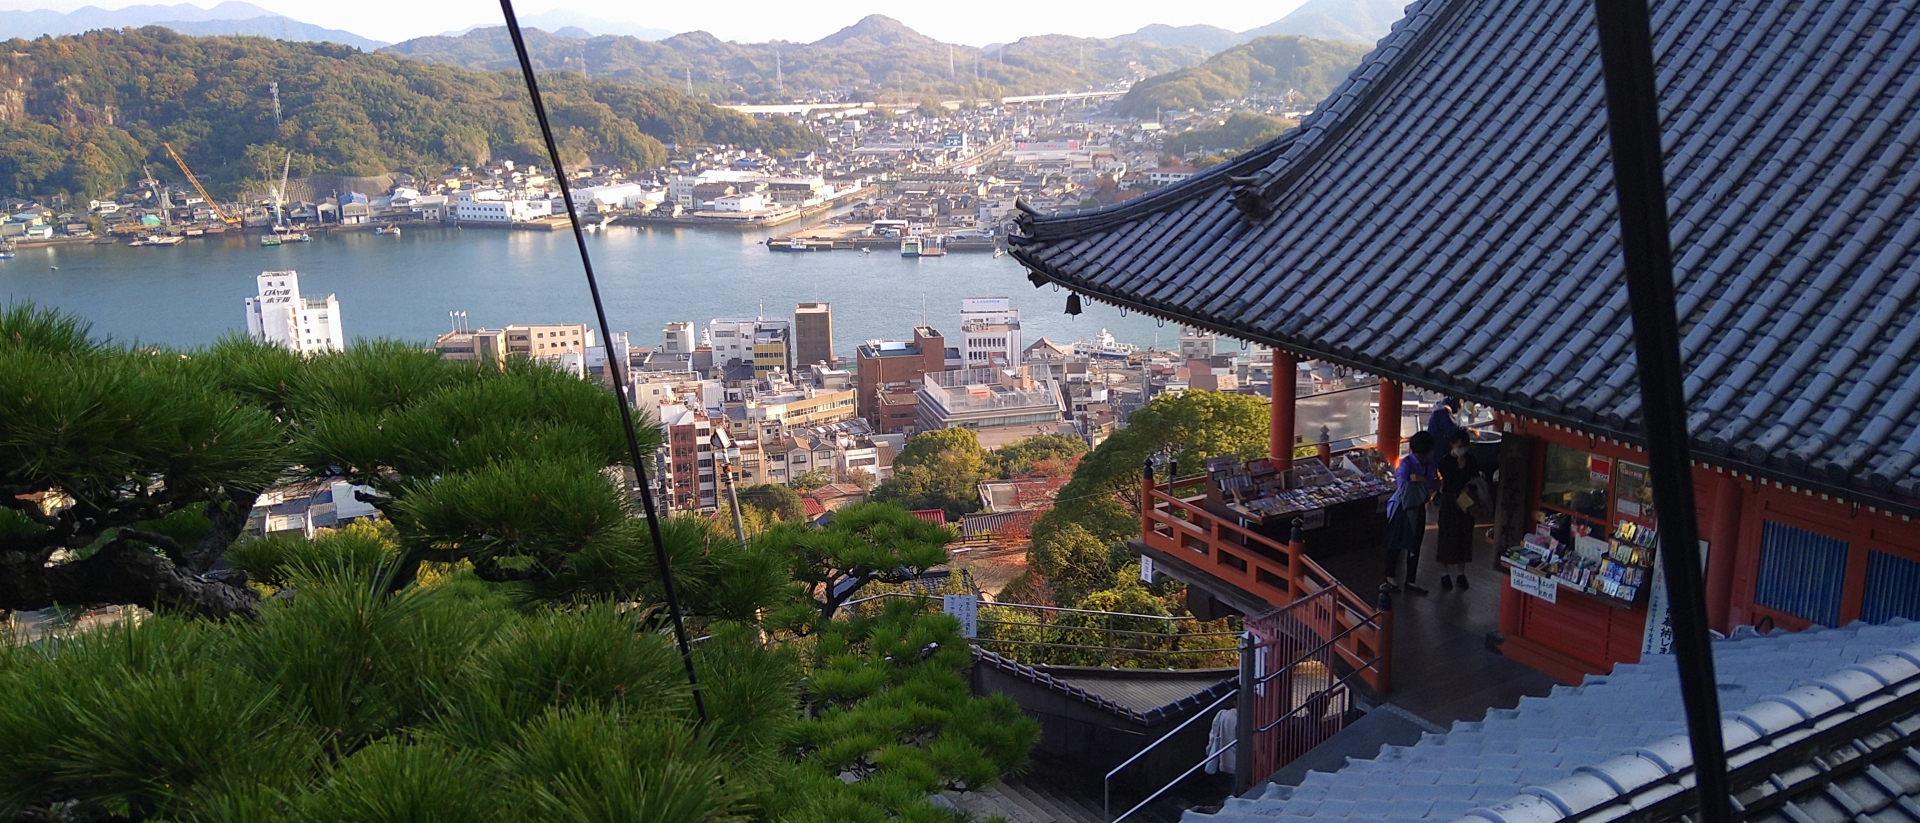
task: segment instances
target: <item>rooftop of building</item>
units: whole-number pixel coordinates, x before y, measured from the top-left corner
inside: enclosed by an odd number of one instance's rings
[[[1638,441],[1640,408],[1593,5],[1526,0],[1422,0],[1298,129],[1178,183],[1124,204],[1079,213],[1022,217],[1012,253],[1040,276],[1094,299],[1459,396],[1599,436]],[[1896,0],[1826,0],[1758,6],[1732,0],[1656,0],[1652,5],[1680,340],[1695,454],[1729,469],[1903,511],[1920,512],[1920,299],[1920,84],[1915,84],[1920,17]]]
[[[1351,758],[1336,772],[1308,772],[1297,786],[1271,784],[1255,798],[1229,800],[1217,814],[1187,813],[1188,823],[1253,823],[1257,821],[1461,821],[1465,823],[1550,823],[1570,819],[1609,820],[1628,814],[1650,821],[1678,820],[1688,800],[1692,760],[1673,657],[1651,654],[1638,664],[1622,664],[1606,676],[1590,676],[1579,686],[1558,686],[1547,697],[1525,697],[1515,709],[1489,711],[1481,722],[1457,722],[1446,733],[1428,733],[1412,746],[1383,746],[1374,759]],[[1920,624],[1898,620],[1882,625],[1857,624],[1841,629],[1759,635],[1746,627],[1713,646],[1725,738],[1745,819],[1782,823],[1912,823],[1920,817],[1920,751],[1912,747],[1920,735]]]

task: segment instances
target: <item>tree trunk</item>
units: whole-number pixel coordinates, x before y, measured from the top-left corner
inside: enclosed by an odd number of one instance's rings
[[[241,583],[209,579],[189,574],[166,557],[133,540],[114,540],[86,559],[46,566],[24,552],[0,552],[0,609],[35,610],[57,606],[134,605],[220,619],[235,617],[251,619],[258,616],[259,599]]]

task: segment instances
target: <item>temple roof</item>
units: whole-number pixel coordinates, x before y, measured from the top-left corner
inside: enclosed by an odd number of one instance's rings
[[[1087,212],[1024,218],[1012,253],[1032,270],[1087,297],[1443,391],[1604,436],[1638,440],[1639,391],[1619,244],[1601,71],[1591,4],[1524,0],[1423,0],[1300,128],[1205,172],[1125,204]],[[1653,0],[1684,368],[1697,455],[1718,465],[1908,510],[1920,510],[1920,308],[1919,215],[1920,29],[1911,6],[1890,0],[1757,4],[1725,0]]]

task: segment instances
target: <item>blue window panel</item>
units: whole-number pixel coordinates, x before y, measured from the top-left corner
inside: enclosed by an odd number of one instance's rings
[[[1883,623],[1894,618],[1920,619],[1920,562],[1877,551],[1870,551],[1868,559],[1861,619],[1873,623]]]
[[[1839,625],[1849,545],[1844,541],[1767,520],[1763,525],[1760,565],[1755,597],[1758,604],[1828,627]]]

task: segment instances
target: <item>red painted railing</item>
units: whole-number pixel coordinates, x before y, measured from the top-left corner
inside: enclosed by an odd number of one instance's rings
[[[1309,558],[1300,544],[1283,544],[1208,511],[1194,499],[1183,499],[1148,478],[1143,482],[1141,543],[1185,562],[1278,608],[1329,591],[1325,619],[1310,621],[1315,633],[1377,693],[1387,692],[1391,683],[1392,612],[1377,609],[1374,602],[1347,589],[1338,579]]]

